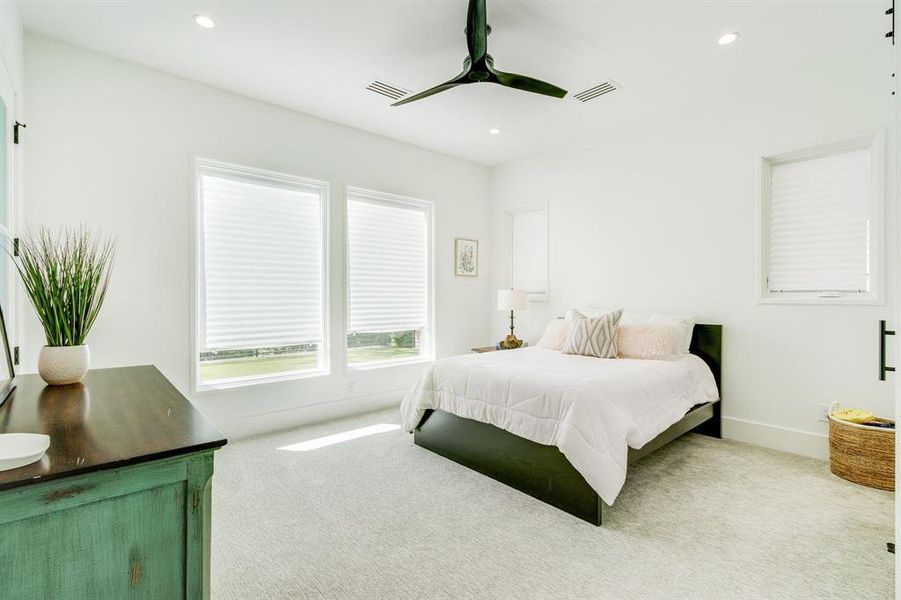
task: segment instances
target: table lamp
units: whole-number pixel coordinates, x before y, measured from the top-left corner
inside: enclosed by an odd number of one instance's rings
[[[512,349],[521,347],[523,342],[515,337],[514,332],[514,310],[527,310],[527,296],[524,290],[509,289],[498,291],[497,304],[498,311],[510,311],[510,332],[505,339],[499,342],[500,349]]]

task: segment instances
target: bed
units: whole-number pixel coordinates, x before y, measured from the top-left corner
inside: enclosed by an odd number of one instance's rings
[[[627,466],[688,432],[721,437],[721,325],[695,325],[689,355],[667,361],[605,360],[560,354],[551,350],[532,348],[442,359],[426,370],[401,404],[403,425],[413,432],[415,444],[506,484],[595,525],[601,525],[604,504],[612,504],[624,482]]]

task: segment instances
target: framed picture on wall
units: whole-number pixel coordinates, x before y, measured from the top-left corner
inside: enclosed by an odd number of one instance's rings
[[[455,238],[455,275],[462,277],[478,277],[478,241],[459,238]]]

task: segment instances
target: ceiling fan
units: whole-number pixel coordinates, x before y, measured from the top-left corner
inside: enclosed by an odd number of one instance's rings
[[[559,98],[563,98],[568,92],[549,83],[523,75],[503,72],[495,69],[493,57],[487,53],[487,39],[492,29],[487,25],[486,0],[469,0],[467,19],[465,32],[469,54],[464,60],[462,73],[449,81],[403,99],[390,106],[398,106],[419,100],[461,85],[485,82],[493,83],[520,90]]]

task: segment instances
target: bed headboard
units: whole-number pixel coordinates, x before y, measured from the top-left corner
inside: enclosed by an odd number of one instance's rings
[[[695,324],[690,347],[690,353],[699,356],[709,367],[713,373],[718,388],[722,394],[721,381],[722,345],[722,325],[714,324]]]

